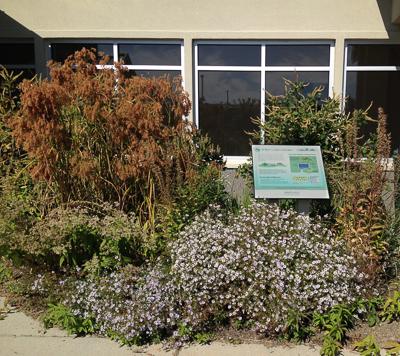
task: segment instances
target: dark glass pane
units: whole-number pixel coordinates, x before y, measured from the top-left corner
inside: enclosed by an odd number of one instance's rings
[[[225,72],[199,71],[199,85],[198,91],[199,95],[199,125],[201,130],[209,135],[214,143],[220,146],[221,150],[224,155],[237,156],[249,155],[250,151],[249,138],[244,131],[252,131],[256,128],[251,122],[251,118],[260,117],[260,72]]]
[[[80,51],[84,47],[88,49],[95,49],[98,56],[99,57],[100,52],[102,52],[110,57],[109,63],[112,64],[113,60],[113,48],[112,44],[104,44],[82,43],[52,43],[51,46],[51,58],[55,61],[60,62],[64,62],[68,56],[73,55],[76,51]]]
[[[323,86],[322,98],[327,98],[329,95],[329,72],[266,72],[266,91],[271,94],[276,96],[279,95],[284,95],[285,93],[284,79],[287,79],[293,82],[301,81],[309,84],[305,89],[304,94],[308,94],[318,86]]]
[[[261,62],[261,45],[198,45],[198,65],[223,66],[260,66]]]
[[[330,62],[330,45],[266,45],[266,65],[269,66],[329,66]]]
[[[366,109],[372,102],[372,106],[370,110],[370,116],[376,119],[378,107],[383,107],[388,116],[388,128],[392,136],[393,149],[400,149],[400,104],[398,92],[400,85],[400,72],[383,72],[379,71],[367,72],[347,72],[346,85],[346,95],[348,98],[346,106],[346,110],[351,111],[355,109]],[[366,128],[365,134],[375,131],[376,125],[371,124]]]
[[[13,72],[15,76],[16,75],[22,72],[22,73],[18,79],[18,81],[21,81],[25,79],[32,79],[35,75],[36,73],[34,69],[21,69],[17,68],[15,69],[8,69],[9,72]]]
[[[127,44],[127,45],[118,45],[119,53],[119,60],[123,60],[126,65],[181,65],[181,46],[178,44]]]
[[[172,80],[176,77],[181,75],[181,72],[179,71],[158,70],[131,70],[127,72],[126,71],[126,76],[129,77],[136,76],[140,76],[148,78],[158,77],[162,77],[166,76],[168,79]]]
[[[386,65],[400,66],[400,45],[391,45],[369,44],[365,44],[361,45],[360,44],[356,45],[349,45],[348,48],[347,60],[347,64],[351,66],[388,66]]]
[[[5,65],[16,65],[20,64],[27,65],[32,64],[33,66],[35,62],[34,47],[34,43],[0,43],[0,64]]]

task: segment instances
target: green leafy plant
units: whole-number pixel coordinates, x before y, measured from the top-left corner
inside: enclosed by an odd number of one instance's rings
[[[326,336],[325,336],[323,340],[323,344],[319,353],[323,356],[336,356],[340,354],[342,348],[342,344],[339,341],[328,335]]]
[[[372,327],[378,324],[380,320],[379,314],[382,307],[384,303],[384,299],[380,296],[372,298],[366,300],[362,299],[353,304],[351,308],[353,315],[358,315],[362,320],[366,320],[371,328]]]
[[[385,345],[384,347],[387,355],[391,355],[396,356],[400,355],[400,341],[388,341]]]
[[[311,318],[307,315],[303,313],[293,310],[288,313],[288,317],[285,328],[286,330],[285,334],[288,339],[298,342],[306,341],[313,333],[311,326]]]
[[[73,314],[69,308],[61,304],[50,304],[47,312],[43,319],[44,324],[46,328],[58,326],[66,330],[70,334],[82,335],[95,333],[96,329],[93,319],[89,318],[84,318],[78,317]]]
[[[0,259],[0,283],[3,283],[9,280],[12,276],[12,272],[3,262],[1,258]]]
[[[369,335],[362,340],[354,344],[355,350],[357,350],[363,356],[379,356],[381,355],[381,351],[378,345],[374,336],[373,335]]]
[[[353,327],[355,315],[353,313],[351,307],[343,305],[336,305],[324,314],[318,313],[314,313],[313,318],[313,326],[320,330],[324,331],[324,339],[321,351],[321,355],[328,356],[334,356],[338,355],[346,338],[346,332]]]
[[[322,150],[325,162],[330,162],[340,159],[339,152],[340,143],[344,136],[345,131],[349,121],[349,117],[340,111],[340,99],[337,97],[322,99],[323,88],[319,87],[310,92],[306,93],[308,84],[303,82],[293,82],[285,80],[285,94],[281,96],[273,96],[267,93],[265,120],[257,119],[253,121],[257,126],[257,130],[252,133],[252,137],[255,142],[263,142],[266,144],[288,144],[311,145],[320,145]]]
[[[392,322],[396,320],[400,320],[400,291],[394,291],[392,295],[388,297],[386,301],[383,306],[383,309],[380,316],[381,316],[382,320],[390,322]]]
[[[82,202],[80,206],[68,205],[54,209],[43,219],[34,225],[30,232],[31,236],[30,241],[25,243],[24,248],[27,253],[43,260],[54,268],[60,266],[85,267],[87,271],[97,274],[104,270],[114,269],[129,262],[139,264],[142,260],[143,235],[136,219],[132,214],[128,214],[108,204],[92,204],[86,203],[85,207]]]

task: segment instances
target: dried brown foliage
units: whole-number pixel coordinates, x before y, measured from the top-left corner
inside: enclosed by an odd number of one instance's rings
[[[183,90],[179,79],[174,80],[137,77],[127,77],[121,65],[117,63],[115,69],[96,69],[96,52],[84,49],[67,59],[64,64],[49,62],[50,79],[33,82],[24,81],[21,86],[21,108],[8,122],[18,144],[23,147],[35,163],[31,170],[32,176],[37,179],[55,183],[65,201],[74,200],[118,202],[121,209],[136,209],[144,204],[149,196],[154,200],[169,201],[175,188],[191,176],[199,163],[200,158],[192,139],[195,131],[184,119],[191,107],[187,94]],[[101,64],[107,63],[108,58],[103,57]]]
[[[380,272],[380,260],[385,253],[387,247],[383,237],[387,214],[383,201],[386,181],[386,171],[388,166],[391,149],[391,141],[386,126],[386,115],[381,107],[378,113],[376,143],[366,158],[366,151],[362,152],[361,136],[359,132],[358,116],[367,114],[363,112],[353,112],[353,119],[347,128],[346,139],[342,148],[342,155],[346,158],[330,171],[335,203],[337,208],[336,225],[339,234],[356,253],[369,275],[373,276]]]

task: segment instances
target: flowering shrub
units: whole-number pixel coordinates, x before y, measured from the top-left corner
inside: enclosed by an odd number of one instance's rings
[[[282,212],[277,206],[254,202],[235,216],[228,217],[228,224],[222,222],[219,209],[212,209],[196,218],[194,222],[182,231],[180,238],[171,244],[171,261],[168,269],[160,262],[146,274],[136,280],[127,280],[122,273],[116,273],[91,281],[79,281],[68,303],[75,315],[83,318],[94,317],[101,333],[117,335],[125,341],[137,342],[145,339],[178,333],[179,326],[183,325],[195,331],[206,330],[221,321],[244,325],[263,333],[284,333],[288,315],[292,312],[310,313],[314,311],[323,312],[338,303],[349,303],[367,292],[364,282],[365,276],[359,272],[354,258],[319,221],[314,221],[291,210]]]
[[[180,287],[186,310],[185,320],[189,323],[197,323],[213,316],[219,311],[225,311],[229,319],[250,321],[257,330],[264,332],[279,332],[283,330],[288,312],[293,309],[304,313],[313,310],[321,312],[338,303],[350,302],[363,291],[362,286],[364,275],[359,273],[354,259],[321,223],[299,214],[292,210],[282,211],[278,207],[260,203],[253,203],[226,225],[206,214],[200,217],[185,230],[172,250],[172,267],[171,272]]]

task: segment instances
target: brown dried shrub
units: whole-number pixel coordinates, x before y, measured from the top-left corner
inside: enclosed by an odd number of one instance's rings
[[[34,82],[24,81],[21,86],[21,107],[8,123],[17,142],[35,162],[31,170],[33,178],[56,184],[64,202],[72,200],[118,202],[120,208],[126,210],[137,210],[158,201],[168,204],[177,186],[184,183],[201,166],[201,158],[192,138],[198,133],[184,119],[191,107],[188,95],[184,92],[179,77],[172,81],[167,78],[151,79],[140,77],[128,77],[121,64],[117,63],[115,69],[96,69],[96,52],[85,49],[70,56],[63,64],[49,62],[50,78]],[[101,65],[109,60],[103,56]]]
[[[387,119],[383,109],[379,108],[378,117],[375,121],[377,125],[376,132],[376,142],[370,148],[362,141],[363,137],[360,133],[358,121],[361,117],[365,116],[367,112],[355,111],[347,128],[345,140],[342,145],[341,150],[342,157],[346,157],[329,168],[330,181],[333,192],[333,202],[337,210],[335,226],[340,237],[344,239],[358,257],[361,265],[371,277],[376,277],[382,270],[381,262],[387,252],[387,241],[385,241],[385,230],[388,219],[388,213],[385,208],[383,198],[387,182],[386,171],[388,167],[391,150],[391,138],[387,130]]]

